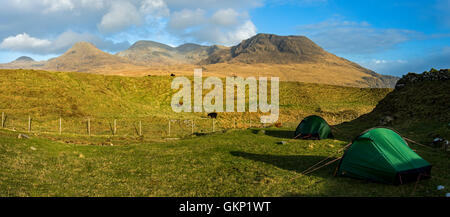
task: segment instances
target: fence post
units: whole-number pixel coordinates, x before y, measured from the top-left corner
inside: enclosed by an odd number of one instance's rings
[[[91,136],[90,122],[90,118],[88,118],[87,123],[87,127],[88,135]]]
[[[114,119],[113,133],[113,135],[116,135],[117,130],[117,126],[116,119]]]
[[[235,130],[237,126],[235,125],[237,125],[236,120],[234,117],[234,128]]]
[[[140,119],[139,124],[139,136],[142,136],[142,122]]]
[[[168,127],[168,136],[172,135],[171,134],[171,121],[169,118]]]
[[[31,116],[29,116],[28,123],[28,132],[31,132]]]
[[[191,122],[191,134],[194,134],[194,119],[192,119]]]
[[[62,132],[62,119],[60,116],[59,123],[59,133],[61,136]]]

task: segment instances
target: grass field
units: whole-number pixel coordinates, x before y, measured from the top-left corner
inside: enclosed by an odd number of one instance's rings
[[[61,143],[37,137],[29,139],[18,139],[15,133],[0,130],[0,196],[443,196],[445,192],[437,191],[436,185],[450,186],[450,166],[447,153],[418,146],[412,146],[423,158],[433,164],[432,179],[419,182],[415,191],[415,183],[396,186],[332,176],[336,163],[305,176],[300,173],[305,169],[343,147],[348,141],[332,140],[310,141],[289,139],[292,133],[291,129],[266,128],[264,133],[259,129],[237,130],[161,143],[130,143],[125,146],[97,146]],[[288,141],[284,146],[276,143],[280,141]]]
[[[257,121],[260,114],[239,113],[229,114],[219,114],[215,133],[211,133],[211,119],[203,119],[207,113],[177,114],[172,112],[169,104],[171,95],[170,86],[171,77],[165,76],[140,77],[136,78],[72,73],[22,70],[0,70],[0,111],[7,114],[6,129],[0,130],[0,196],[443,196],[445,192],[435,190],[437,185],[450,186],[450,174],[449,153],[436,149],[412,145],[413,149],[426,160],[433,164],[432,179],[419,182],[416,188],[414,183],[398,186],[394,186],[346,178],[332,176],[336,163],[306,176],[300,172],[340,149],[373,123],[357,117],[371,111],[379,101],[392,90],[386,89],[367,89],[289,82],[280,82],[280,103],[282,127],[251,128],[249,120]],[[311,114],[322,115],[336,130],[336,140],[311,141],[307,140],[292,140],[293,131],[302,118]],[[423,142],[427,136],[418,132],[425,128],[441,129],[448,133],[441,123],[430,123],[400,126],[401,135]],[[118,133],[112,137],[109,125],[114,119],[118,120]],[[92,121],[93,136],[86,135],[85,122],[88,117]],[[143,136],[136,136],[135,124],[140,120],[143,125]],[[179,119],[173,123],[173,135],[167,135],[167,122],[171,119]],[[33,132],[26,132],[28,116],[33,117]],[[196,121],[196,136],[192,134],[187,119]],[[60,116],[63,120],[64,132],[59,136],[58,123]],[[17,139],[19,133],[28,134],[30,139]],[[283,145],[277,143],[281,141],[288,141]],[[236,120],[238,129],[233,129]]]
[[[28,127],[28,118],[32,117],[32,132],[59,132],[59,119],[62,119],[62,131],[69,136],[73,134],[86,134],[87,118],[91,121],[92,134],[99,135],[111,135],[111,126],[117,118],[117,135],[124,136],[137,136],[136,129],[140,120],[145,138],[159,138],[168,136],[168,120],[178,120],[173,122],[171,136],[182,136],[191,134],[190,120],[194,119],[196,127],[195,132],[212,132],[212,121],[208,119],[206,113],[174,113],[170,107],[171,95],[176,92],[170,88],[173,77],[168,76],[134,77],[110,76],[81,73],[52,72],[29,70],[0,70],[0,111],[6,114],[6,128],[26,131]],[[296,124],[309,114],[316,113],[323,116],[332,124],[350,120],[370,111],[391,89],[375,89],[355,88],[327,85],[292,82],[280,82],[280,122]],[[236,128],[246,128],[255,125],[259,120],[261,113],[226,113],[220,114],[215,126],[217,130],[234,128],[236,123]]]

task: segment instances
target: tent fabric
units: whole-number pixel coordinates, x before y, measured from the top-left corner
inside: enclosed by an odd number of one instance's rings
[[[366,131],[357,137],[346,151],[343,156],[337,170],[337,175],[348,176],[363,179],[367,179],[380,182],[399,184],[410,181],[416,181],[421,175],[421,179],[429,178],[431,171],[431,165],[412,150],[401,136],[392,130],[385,128],[375,128]]]
[[[321,139],[332,138],[331,128],[326,121],[322,118],[318,116],[314,115],[307,117],[303,119],[296,129],[294,137],[300,136],[303,138],[314,138]]]

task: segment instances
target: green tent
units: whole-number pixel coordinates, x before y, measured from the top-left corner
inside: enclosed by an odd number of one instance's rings
[[[332,138],[333,136],[331,132],[331,129],[327,122],[322,118],[318,116],[314,115],[307,117],[303,119],[296,129],[294,137],[297,138],[299,137],[305,139],[321,139]]]
[[[336,171],[336,175],[346,176],[363,179],[387,183],[397,184],[429,178],[431,174],[431,165],[412,150],[401,136],[392,130],[385,128],[372,128],[362,133],[356,138],[345,152]]]

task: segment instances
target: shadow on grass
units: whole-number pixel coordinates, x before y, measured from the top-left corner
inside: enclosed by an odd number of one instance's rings
[[[252,129],[252,133],[257,134],[266,135],[274,137],[288,139],[292,139],[294,136],[295,131],[287,130],[282,130],[264,129]]]
[[[331,126],[333,134],[335,138],[336,139],[344,141],[350,141],[349,142],[353,140],[364,131],[371,128],[375,127],[379,127],[375,118],[370,116],[369,114],[362,115],[359,117],[355,119],[348,122],[344,122],[336,125]],[[389,127],[394,127],[392,126],[386,126]]]
[[[327,157],[321,156],[297,155],[278,155],[258,154],[236,151],[231,151],[230,154],[237,157],[241,157],[247,159],[255,161],[263,162],[269,164],[271,164],[282,169],[294,171],[298,173],[301,173],[310,167]],[[332,177],[335,166],[336,168],[336,163],[334,163],[311,173],[311,175],[323,177]]]
[[[295,131],[289,130],[266,130],[265,133],[266,135],[279,138],[292,139],[294,137]]]

